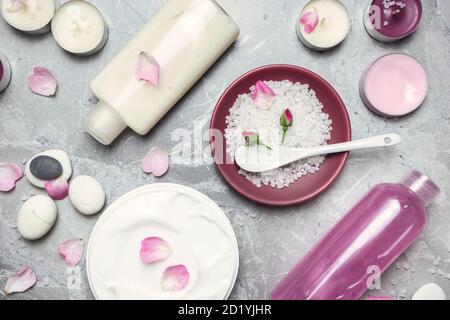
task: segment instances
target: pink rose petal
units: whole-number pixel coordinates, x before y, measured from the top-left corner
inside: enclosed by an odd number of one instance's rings
[[[7,192],[12,190],[15,186],[16,182],[22,178],[23,177],[23,173],[21,168],[17,165],[13,163],[0,163],[0,191],[3,192]]]
[[[184,289],[187,285],[189,280],[189,273],[185,265],[177,265],[173,266],[167,268],[164,272],[162,277],[161,284],[162,289],[166,291],[180,291]]]
[[[252,94],[252,98],[256,106],[262,109],[266,110],[270,108],[271,107],[276,95],[272,89],[262,81],[258,81],[255,86],[254,90]]]
[[[64,258],[65,262],[70,266],[73,267],[77,266],[80,262],[82,258],[84,250],[84,243],[82,239],[72,239],[74,240],[69,240],[64,242],[59,245],[59,252],[60,256]]]
[[[144,80],[150,83],[155,86],[159,85],[160,77],[160,68],[159,64],[153,56],[149,56],[146,52],[141,52],[138,58],[138,61],[136,67],[136,76],[137,80]]]
[[[11,0],[11,6],[5,10],[9,11],[7,12],[16,12],[18,11],[27,5],[27,1],[29,0]]]
[[[314,31],[314,30],[317,26],[319,22],[319,17],[317,13],[318,12],[307,12],[303,14],[300,19],[300,24],[304,25],[304,30],[306,33],[310,33]]]
[[[157,147],[153,147],[146,155],[143,160],[142,164],[142,168],[145,173],[152,174],[157,177],[164,175],[168,171],[169,165],[169,157],[167,152]]]
[[[33,70],[33,74],[28,77],[28,85],[31,91],[37,94],[45,96],[52,96],[56,94],[57,85],[57,81],[53,75],[48,69],[41,67],[35,67]]]
[[[62,200],[66,198],[68,196],[69,186],[68,182],[65,180],[60,178],[52,181],[47,181],[44,186],[48,194],[52,199],[57,200]]]
[[[146,264],[151,264],[160,261],[164,260],[169,257],[172,253],[172,249],[169,243],[163,239],[158,237],[149,237],[144,239],[141,243],[140,256],[142,261]]]
[[[23,269],[9,278],[6,283],[4,290],[6,294],[18,293],[26,291],[30,288],[36,283],[37,279],[36,275],[30,267],[24,267]]]

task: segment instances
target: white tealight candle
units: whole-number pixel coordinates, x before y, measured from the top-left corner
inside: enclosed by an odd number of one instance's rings
[[[103,17],[99,10],[91,3],[81,0],[71,0],[60,7],[57,11],[52,21],[52,32],[55,39],[60,46],[67,51],[75,54],[84,55],[91,55],[101,50],[104,46],[108,38],[108,31],[107,26]]]
[[[303,44],[307,47],[314,50],[322,51],[330,49],[341,43],[348,35],[350,28],[350,20],[348,12],[345,6],[338,0],[311,0],[303,9],[296,23],[296,30],[298,37]]]
[[[24,32],[38,34],[46,33],[50,31],[50,22],[54,15],[56,7],[56,0],[1,0],[1,13],[6,22],[14,28]]]

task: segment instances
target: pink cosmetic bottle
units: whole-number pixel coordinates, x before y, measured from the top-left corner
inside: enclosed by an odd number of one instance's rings
[[[417,238],[424,228],[426,221],[426,213],[425,208],[433,201],[440,191],[436,184],[423,174],[417,171],[411,171],[399,184],[380,184],[371,189],[366,196],[337,223],[331,230],[294,268],[278,285],[272,292],[272,298],[276,300],[355,300],[360,298],[373,283],[374,275],[381,275]]]

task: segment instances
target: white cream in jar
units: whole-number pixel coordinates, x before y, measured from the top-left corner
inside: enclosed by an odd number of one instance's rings
[[[224,213],[214,202],[204,195],[188,187],[172,184],[153,184],[135,190],[123,196],[109,207],[99,220],[92,233],[87,252],[87,265],[89,282],[96,299],[111,299],[164,300],[168,299],[183,300],[227,299],[236,281],[239,261],[237,242],[231,225]],[[160,237],[169,242],[173,252],[167,259],[151,264],[144,264],[139,257],[141,241],[148,237]],[[190,273],[188,284],[183,290],[175,292],[162,290],[160,278],[167,267],[180,264],[185,265]]]

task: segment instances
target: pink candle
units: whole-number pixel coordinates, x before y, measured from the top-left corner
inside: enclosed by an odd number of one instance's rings
[[[428,82],[426,73],[423,67],[417,60],[410,56],[405,54],[398,54],[394,53],[385,55],[379,58],[368,67],[361,78],[360,87],[360,93],[363,101],[368,108],[377,114],[388,117],[396,117],[405,115],[412,112],[422,105],[426,97],[428,90]]]

